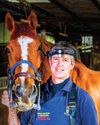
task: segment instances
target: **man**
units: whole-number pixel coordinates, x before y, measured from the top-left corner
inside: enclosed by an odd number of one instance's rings
[[[70,76],[70,71],[74,68],[76,56],[77,54],[77,52],[73,45],[66,43],[68,42],[60,41],[62,42],[58,42],[50,51],[48,56],[49,58],[49,62],[51,69],[52,74],[50,78],[47,82],[47,83],[41,86],[41,99],[40,104],[41,102],[41,108],[39,111],[35,110],[31,110],[26,112],[19,112],[17,117],[16,113],[16,109],[12,109],[12,111],[9,110],[9,125],[13,125],[12,123],[14,119],[15,121],[15,125],[92,125],[98,125],[97,115],[94,103],[90,95],[85,91],[81,88],[77,86],[71,81]],[[6,91],[3,95],[2,100],[2,102],[4,105],[6,101],[7,103],[7,95]],[[12,121],[11,115],[12,113],[10,112],[13,112],[13,120]]]

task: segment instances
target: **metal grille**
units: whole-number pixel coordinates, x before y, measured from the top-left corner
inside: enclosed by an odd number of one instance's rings
[[[0,90],[8,88],[7,87],[7,77],[0,77]]]

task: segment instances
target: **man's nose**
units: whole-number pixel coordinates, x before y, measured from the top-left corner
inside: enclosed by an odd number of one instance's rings
[[[62,66],[63,62],[62,63],[62,58],[59,58],[58,61],[58,66]]]

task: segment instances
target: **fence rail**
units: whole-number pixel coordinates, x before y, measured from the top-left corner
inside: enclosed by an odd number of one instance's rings
[[[0,77],[0,90],[7,89],[7,77]]]

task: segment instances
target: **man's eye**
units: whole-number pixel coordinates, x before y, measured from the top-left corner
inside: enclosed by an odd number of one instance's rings
[[[67,59],[64,59],[65,62],[71,62]]]
[[[56,56],[55,58],[52,59],[57,60]]]
[[[56,60],[58,58],[55,56],[51,58],[54,60]]]
[[[58,61],[58,59],[59,58],[55,57],[51,59],[54,61]]]
[[[67,58],[66,60],[65,58],[64,61],[68,62]]]

